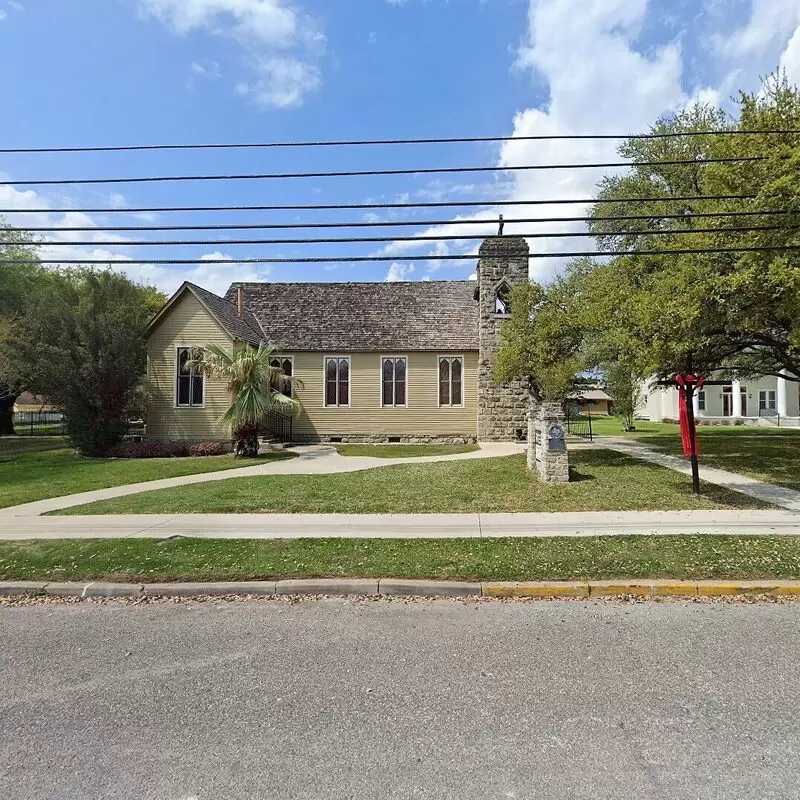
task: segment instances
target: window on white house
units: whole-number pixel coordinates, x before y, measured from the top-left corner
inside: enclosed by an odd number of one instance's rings
[[[328,407],[349,406],[350,402],[350,357],[325,357],[325,405]]]
[[[500,315],[511,315],[511,309],[509,297],[510,295],[510,287],[506,282],[502,282],[495,292],[495,314]]]
[[[699,390],[698,393],[698,410],[704,412],[706,409],[706,394],[705,390]]]
[[[197,366],[190,363],[198,360],[203,352],[198,348],[178,348],[176,363],[176,406],[181,407],[201,407],[204,403],[204,376]]]
[[[761,390],[759,393],[759,410],[776,410],[776,391],[772,390]]]
[[[293,396],[293,387],[290,379],[293,375],[293,360],[291,357],[277,356],[270,359],[270,366],[274,369],[280,370],[280,373],[272,378],[271,383],[271,387],[273,390],[290,397]]]
[[[440,357],[439,362],[439,406],[456,407],[463,405],[463,361],[461,357]]]
[[[390,357],[382,359],[381,377],[382,381],[382,406],[405,406],[407,401],[406,387],[407,383],[407,360],[403,357],[397,358]]]

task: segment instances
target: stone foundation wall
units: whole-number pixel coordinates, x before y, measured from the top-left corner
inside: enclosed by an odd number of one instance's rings
[[[344,434],[340,436],[333,435],[317,436],[297,436],[293,438],[296,443],[339,443],[362,444],[476,444],[476,437],[467,435],[400,435],[402,436],[375,434]]]

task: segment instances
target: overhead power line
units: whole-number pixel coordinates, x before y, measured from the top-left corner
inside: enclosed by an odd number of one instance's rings
[[[58,259],[36,260],[39,264],[88,265],[129,265],[134,264],[159,265],[268,264],[305,264],[383,262],[432,261],[473,261],[479,259],[479,254],[461,255],[438,255],[432,254],[412,256],[354,256],[332,257],[304,257],[300,258],[280,257],[177,259],[89,259],[67,260]],[[685,254],[728,253],[759,251],[789,251],[800,250],[800,244],[794,245],[767,246],[761,245],[718,248],[658,249],[639,251],[590,251],[530,253],[528,259],[590,257],[634,256],[676,255]],[[20,260],[0,259],[0,263],[19,263]]]
[[[800,134],[800,130],[735,130],[689,131],[639,134],[564,134],[509,136],[446,137],[386,139],[337,140],[224,143],[202,143],[88,146],[0,148],[1,154],[48,153],[109,152],[174,150],[297,148],[355,146],[478,143],[517,141],[567,141],[590,140],[636,140],[723,136],[758,135],[783,135]]]
[[[433,174],[447,174],[522,171],[541,171],[581,169],[700,165],[715,163],[747,163],[767,160],[767,156],[737,156],[717,158],[662,160],[653,161],[613,162],[521,165],[509,166],[450,167],[310,172],[274,173],[254,173],[219,175],[180,175],[106,178],[52,179],[0,181],[0,186],[27,185],[31,186],[54,185],[93,185],[216,181],[303,179]]]
[[[248,230],[291,229],[371,228],[380,227],[422,227],[468,225],[497,225],[497,218],[483,220],[466,219],[460,220],[378,221],[302,223],[211,224],[203,225],[70,226],[25,227],[25,231],[32,233],[63,232],[142,232],[167,231]],[[688,214],[672,214],[610,215],[597,218],[587,216],[520,218],[508,218],[504,219],[505,225],[528,223],[563,223],[600,221],[607,222],[631,221],[656,219],[663,220],[683,220],[699,218],[747,217],[762,216],[787,216],[798,212],[783,209],[770,211],[693,212]]]
[[[439,208],[504,207],[534,205],[587,205],[617,203],[659,203],[692,202],[712,200],[757,200],[757,195],[695,195],[688,196],[629,198],[546,199],[470,201],[447,201],[376,203],[303,204],[263,205],[194,206],[131,207],[121,208],[0,208],[0,214],[26,213],[75,213],[132,214],[137,213],[259,211],[305,211]]]
[[[72,241],[58,240],[42,242],[41,246],[179,246],[202,246],[267,245],[389,243],[393,242],[460,241],[486,239],[486,234],[472,234],[362,237],[255,239],[158,240],[120,242],[114,240]],[[743,233],[780,230],[784,226],[776,225],[746,227],[662,229],[643,231],[628,230],[611,232],[605,235],[619,237],[637,237],[667,235],[711,233]],[[587,230],[578,232],[537,232],[517,233],[512,235],[528,239],[581,238],[593,236]],[[10,246],[24,246],[30,243],[23,241],[7,241],[3,243]]]

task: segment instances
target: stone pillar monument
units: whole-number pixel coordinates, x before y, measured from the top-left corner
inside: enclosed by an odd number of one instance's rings
[[[566,434],[565,419],[562,406],[558,403],[542,403],[539,407],[531,412],[528,431],[528,469],[537,471],[542,480],[549,483],[569,483],[569,462],[565,438]]]
[[[511,236],[496,236],[485,239],[479,250],[476,297],[479,307],[478,426],[478,441],[503,441],[524,440],[528,428],[529,406],[529,393],[526,381],[518,380],[499,385],[494,381],[494,368],[499,345],[501,327],[510,316],[508,293],[515,286],[528,282],[528,247],[524,238]]]

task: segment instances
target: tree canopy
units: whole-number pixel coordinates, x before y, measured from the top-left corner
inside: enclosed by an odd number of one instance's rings
[[[35,242],[34,237],[29,233],[15,229],[0,220],[0,312],[0,336],[8,330],[14,318],[24,311],[26,304],[46,282],[51,274],[39,264],[34,248]],[[7,351],[0,345],[0,435],[14,434],[13,419],[13,407],[16,399],[24,387],[10,378],[10,365]],[[10,245],[9,241],[27,241],[27,245]]]
[[[551,372],[550,358],[567,355],[580,372],[598,369],[624,376],[669,378],[686,370],[707,374],[720,368],[731,374],[776,374],[783,369],[800,376],[800,249],[778,249],[800,246],[800,134],[773,132],[800,130],[800,91],[776,74],[756,93],[740,95],[734,117],[710,105],[697,105],[657,121],[650,131],[655,134],[700,133],[704,135],[626,140],[619,149],[620,155],[636,163],[624,172],[607,176],[601,181],[589,228],[599,248],[616,256],[571,261],[562,275],[538,294],[532,318],[516,320],[511,327],[526,344],[508,342],[501,357],[502,375]],[[550,310],[558,308],[562,318],[554,325]],[[647,254],[652,250],[699,251]],[[736,130],[774,133],[719,133]]]
[[[155,311],[163,301],[163,296],[151,287],[137,285],[121,274],[80,268],[56,273],[31,297],[13,323],[6,339],[10,371],[17,382],[57,403],[66,411],[68,438],[79,451],[88,455],[101,455],[120,440],[127,428],[127,417],[145,372],[146,358],[145,330]]]

